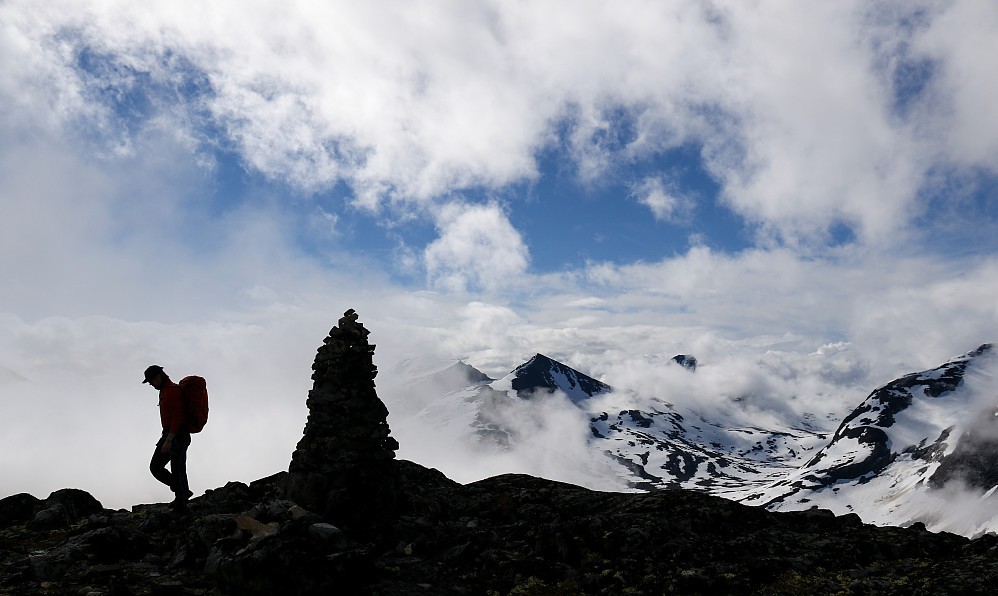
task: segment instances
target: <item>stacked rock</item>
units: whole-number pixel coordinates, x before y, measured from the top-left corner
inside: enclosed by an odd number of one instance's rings
[[[370,527],[393,518],[397,510],[399,495],[399,484],[393,460],[399,445],[391,436],[387,420],[388,410],[376,393],[374,379],[378,371],[373,362],[374,345],[368,344],[369,331],[358,321],[356,312],[349,308],[319,349],[313,365],[313,387],[307,401],[309,413],[303,436],[293,454],[289,469],[287,497],[342,527]]]

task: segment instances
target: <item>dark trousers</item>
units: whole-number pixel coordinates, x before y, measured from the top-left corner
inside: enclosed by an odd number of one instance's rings
[[[186,462],[187,450],[191,442],[191,438],[188,432],[181,431],[176,434],[172,442],[170,450],[166,453],[162,453],[161,448],[166,439],[166,432],[158,442],[150,463],[150,470],[156,479],[170,487],[178,498],[186,501],[190,493],[188,483],[186,468]],[[170,463],[170,471],[166,470],[166,463]]]

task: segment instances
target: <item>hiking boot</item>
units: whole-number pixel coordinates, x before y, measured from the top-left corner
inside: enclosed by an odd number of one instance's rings
[[[176,498],[170,503],[171,508],[179,512],[183,512],[187,510],[187,503],[190,498],[193,494],[190,490],[186,490],[183,494],[177,494]]]

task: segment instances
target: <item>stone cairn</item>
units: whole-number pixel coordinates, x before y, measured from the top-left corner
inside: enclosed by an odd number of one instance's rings
[[[399,484],[394,458],[399,445],[391,436],[387,420],[388,410],[376,393],[374,379],[378,371],[373,362],[374,345],[368,344],[369,331],[359,322],[355,311],[349,308],[319,349],[313,365],[313,387],[308,396],[309,413],[303,436],[293,454],[289,469],[287,496],[304,507],[318,513],[336,525],[348,528],[373,528],[394,518],[399,503]]]

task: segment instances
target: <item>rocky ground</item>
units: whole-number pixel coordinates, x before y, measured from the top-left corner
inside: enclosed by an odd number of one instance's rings
[[[361,520],[347,533],[283,497],[286,472],[247,485],[234,482],[192,500],[188,516],[173,515],[166,505],[137,505],[130,510],[107,511],[85,491],[59,490],[44,501],[24,494],[0,499],[0,594],[206,594],[471,594],[494,595],[602,594],[991,594],[998,583],[998,537],[989,535],[974,540],[912,528],[886,528],[864,525],[854,516],[835,516],[825,511],[774,513],[695,492],[674,490],[645,493],[603,493],[523,475],[503,475],[463,486],[411,462],[397,461],[404,506],[393,520]]]

